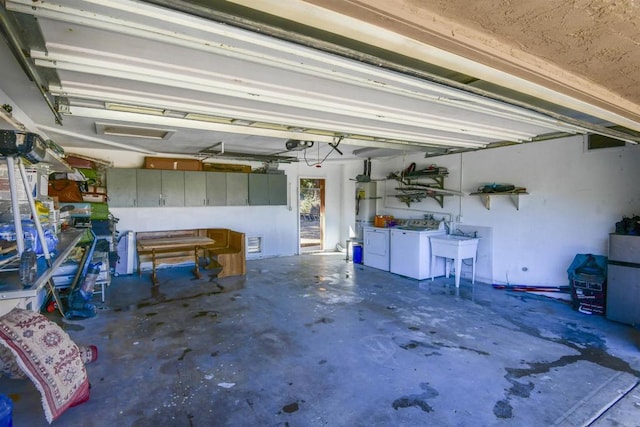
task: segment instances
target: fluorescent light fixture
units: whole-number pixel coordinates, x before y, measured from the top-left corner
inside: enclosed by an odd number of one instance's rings
[[[119,143],[100,138],[92,137],[74,132],[64,130],[60,127],[54,127],[42,125],[37,125],[38,129],[49,132],[53,134],[58,134],[66,136],[70,138],[82,140],[126,150],[139,152],[151,155],[156,155],[157,153],[152,151],[134,147],[134,146]]]
[[[239,119],[234,119],[230,122],[235,125],[249,126],[255,123],[254,121],[245,120]]]
[[[231,124],[233,120],[230,118],[213,116],[209,115],[193,113],[187,113],[184,117],[184,119],[202,121],[216,123],[220,123]]]
[[[109,110],[135,113],[146,114],[159,115],[161,116],[165,114],[165,110],[164,109],[148,107],[131,105],[121,104],[109,102],[105,102],[105,108]]]
[[[285,131],[289,128],[285,125],[274,123],[260,122],[256,122],[251,126],[267,129],[280,130]]]
[[[176,132],[173,130],[147,127],[123,125],[119,124],[112,124],[96,122],[96,133],[106,135],[124,137],[164,140],[168,139]]]

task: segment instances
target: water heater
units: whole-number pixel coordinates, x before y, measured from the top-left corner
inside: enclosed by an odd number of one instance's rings
[[[356,219],[355,230],[357,238],[362,238],[362,227],[368,225],[372,225],[376,212],[377,187],[375,182],[357,182],[355,189],[355,217]]]
[[[377,191],[375,182],[363,182],[356,184],[356,221],[373,222],[376,212],[376,203]]]

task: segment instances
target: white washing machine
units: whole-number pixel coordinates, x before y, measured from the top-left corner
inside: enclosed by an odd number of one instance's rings
[[[372,267],[387,271],[389,271],[390,265],[390,229],[388,228],[373,227],[365,226],[363,229],[363,264]]]
[[[414,230],[392,229],[390,233],[390,272],[420,280],[424,280],[431,277],[431,270],[434,269],[434,276],[441,276],[445,274],[445,258],[437,257],[433,266],[431,263],[430,236],[446,235],[446,230]]]

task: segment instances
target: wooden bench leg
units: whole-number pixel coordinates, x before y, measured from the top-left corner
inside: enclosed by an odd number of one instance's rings
[[[152,277],[151,275],[153,285],[155,286],[159,284],[158,283],[156,268],[156,254],[155,249],[152,249]]]
[[[201,278],[199,270],[199,256],[198,256],[200,248],[199,247],[195,247],[194,252],[195,264],[194,271],[194,275],[199,279]]]

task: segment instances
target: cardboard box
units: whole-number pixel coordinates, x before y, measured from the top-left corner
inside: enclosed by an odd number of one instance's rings
[[[68,155],[65,159],[67,163],[70,166],[74,168],[95,169],[95,164],[93,161],[83,158],[72,155]]]
[[[219,172],[228,172],[247,173],[251,173],[251,166],[247,165],[216,163],[203,163],[202,166],[204,171]]]
[[[107,201],[107,195],[103,193],[82,193],[82,197],[84,202],[97,203],[106,203]]]
[[[144,168],[147,169],[175,170],[194,171],[202,171],[202,163],[200,160],[196,159],[168,158],[156,157],[145,157]]]
[[[97,186],[93,185],[88,185],[87,187],[87,191],[88,193],[107,194],[107,192],[106,187]]]
[[[80,218],[84,217],[88,218],[91,216],[92,208],[90,203],[71,203],[61,202],[61,209],[67,206],[72,206],[72,209],[67,211],[70,217],[76,218]]]

